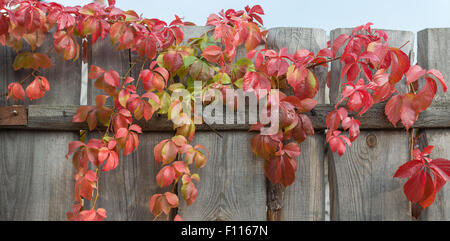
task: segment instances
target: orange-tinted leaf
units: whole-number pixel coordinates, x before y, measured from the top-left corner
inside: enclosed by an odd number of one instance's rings
[[[8,85],[8,94],[7,99],[12,98],[15,100],[24,100],[25,92],[21,84],[17,83],[18,82],[14,82]]]

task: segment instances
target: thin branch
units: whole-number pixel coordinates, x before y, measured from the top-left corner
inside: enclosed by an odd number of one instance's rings
[[[97,168],[96,171],[96,178],[97,176],[96,185],[96,195],[94,200],[92,209],[95,210],[96,203],[99,195],[99,168]]]
[[[398,49],[401,49],[409,43],[410,41],[409,40],[404,44]]]
[[[320,65],[328,63],[333,61],[338,60],[342,57],[340,56],[326,61],[324,61],[317,63],[311,65],[306,68],[310,69],[313,68],[317,66],[321,66]]]
[[[34,70],[33,71],[18,83],[21,85],[23,85],[27,79],[28,80],[31,77],[35,76],[35,73],[38,71]],[[0,97],[8,96],[8,92],[1,94]]]
[[[211,130],[216,134],[222,138],[223,138],[223,135],[221,134],[210,125],[209,124],[205,122],[204,124],[208,127],[211,129],[209,130]]]

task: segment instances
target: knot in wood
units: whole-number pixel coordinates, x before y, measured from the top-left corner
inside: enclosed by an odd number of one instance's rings
[[[366,137],[366,141],[367,145],[371,148],[375,147],[377,144],[377,139],[375,135],[374,134],[370,134]]]

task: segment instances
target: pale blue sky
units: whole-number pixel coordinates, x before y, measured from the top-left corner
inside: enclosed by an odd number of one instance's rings
[[[341,0],[337,1],[329,0],[310,1],[298,0],[252,0],[161,0],[155,1],[133,0],[117,0],[117,6],[125,10],[132,9],[150,18],[156,17],[166,21],[172,20],[174,13],[198,25],[205,25],[208,14],[229,8],[242,9],[247,5],[261,4],[267,15],[263,16],[264,24],[267,28],[276,27],[310,27],[321,28],[328,31],[340,27],[353,27],[370,21],[374,23],[375,28],[417,31],[427,28],[450,27],[450,0],[374,0],[370,1],[356,0]],[[71,5],[82,5],[92,1],[87,0],[56,0],[55,2]]]

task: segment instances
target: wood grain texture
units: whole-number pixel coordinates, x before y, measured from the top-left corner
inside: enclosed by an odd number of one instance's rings
[[[193,143],[202,144],[209,150],[210,154],[208,161],[205,167],[199,170],[192,168],[191,172],[200,174],[200,184],[197,185],[198,191],[198,196],[196,201],[191,206],[187,206],[183,200],[178,212],[184,220],[256,220],[266,220],[266,197],[265,180],[263,164],[263,160],[256,158],[252,152],[249,140],[253,134],[248,132],[238,131],[232,132],[221,132],[223,138],[212,132],[197,133]]]
[[[273,221],[272,217],[278,220],[324,220],[325,214],[324,162],[324,138],[323,133],[316,133],[314,137],[308,138],[305,142],[300,145],[302,151],[301,155],[297,158],[299,165],[296,175],[295,182],[284,190],[276,187],[272,184],[268,183],[269,188],[267,192],[272,199],[276,197],[280,200],[269,200],[268,207],[268,219]],[[321,29],[307,28],[282,27],[269,29],[267,39],[267,48],[278,50],[286,46],[289,54],[294,54],[297,50],[306,49],[315,53],[326,47],[326,35],[325,31]],[[325,104],[325,89],[328,70],[323,67],[316,67],[313,71],[316,77],[319,81],[320,87],[315,99],[321,104]],[[324,123],[327,111],[319,113],[315,110],[309,114],[314,118],[319,117],[313,120],[315,124]],[[277,194],[277,192],[284,192],[284,194]]]
[[[77,133],[20,131],[6,130],[0,131],[0,184],[2,187],[0,190],[0,220],[8,221],[17,220],[66,220],[66,212],[70,211],[73,203],[73,170],[71,161],[66,160],[64,156],[67,151],[67,146],[69,142],[77,139]]]
[[[325,151],[325,143],[323,133],[317,133],[312,137],[308,137],[304,143],[300,144],[301,154],[297,159],[299,165],[297,170],[294,184],[286,188],[284,200],[283,220],[323,221],[325,217],[325,202],[324,173]]]
[[[6,130],[0,130],[0,182],[2,186],[0,193],[0,220],[66,220],[66,212],[70,211],[73,203],[73,174],[72,163],[64,158],[67,151],[67,146],[70,141],[78,139],[78,132],[50,132],[22,130],[18,131]],[[80,60],[74,61],[64,61],[62,57],[53,51],[49,56],[53,64],[52,68],[43,70],[39,73],[48,79],[50,84],[50,90],[42,99],[34,101],[16,102],[12,101],[4,102],[5,97],[0,100],[0,105],[22,104],[65,105],[78,105],[80,100],[80,86],[81,64]],[[0,47],[0,93],[7,91],[7,85],[13,81],[20,81],[32,71],[29,70],[12,71],[12,66],[16,53],[7,47]],[[53,43],[51,36],[47,35],[47,40],[38,50],[45,53]]]
[[[409,153],[408,136],[406,132],[402,131],[378,131],[370,132],[364,131],[341,158],[337,157],[336,154],[330,155],[329,170],[331,179],[330,183],[331,201],[331,220],[411,220],[411,215],[409,202],[404,195],[402,187],[404,183],[403,180],[392,178],[395,172],[401,164],[408,160]],[[368,136],[375,136],[377,144],[373,147],[369,147],[367,140]]]
[[[423,30],[418,33],[418,64],[425,69],[438,69],[443,75],[448,87],[450,84],[450,28],[439,28],[437,29],[427,29]],[[446,184],[437,195],[433,205],[424,210],[418,220],[441,220],[450,221],[450,188],[448,184]],[[431,156],[433,158],[441,158],[450,159],[450,151],[448,147],[450,142],[450,128],[445,129],[427,130],[423,130],[426,143],[435,147]],[[449,93],[444,93],[439,85],[437,95],[435,98],[433,105],[441,104],[450,99]]]
[[[351,148],[347,148],[346,152],[342,157],[328,150],[331,211],[331,220],[410,220],[411,214],[410,205],[403,193],[399,180],[394,180],[392,176],[400,165],[409,159],[409,148],[408,135],[403,131],[361,131],[360,137],[353,143]],[[414,33],[405,31],[385,30],[389,37],[390,46],[400,47],[409,41],[410,42],[401,49],[412,58],[413,57]],[[340,98],[341,89],[340,70],[342,66],[339,62],[333,62],[331,66],[330,85],[330,104],[336,103]],[[351,34],[351,29],[336,29],[331,32],[331,39],[335,39],[339,35],[343,33]],[[377,140],[376,146],[372,148],[368,146],[366,138],[372,134]],[[395,86],[403,93],[407,90],[404,79]],[[381,104],[371,108],[380,108]]]
[[[101,172],[100,181],[100,192],[97,207],[105,208],[108,212],[108,220],[137,221],[153,221],[153,217],[149,209],[149,202],[152,195],[158,193],[169,190],[159,188],[156,183],[156,175],[162,166],[156,164],[153,153],[153,148],[161,141],[172,137],[174,133],[156,132],[139,135],[140,144],[138,150],[125,157],[120,156],[118,168],[109,172]],[[166,220],[163,214],[159,220]]]
[[[27,124],[27,120],[28,120],[25,106],[21,106],[15,105],[13,106],[0,106],[0,126],[26,126]]]

